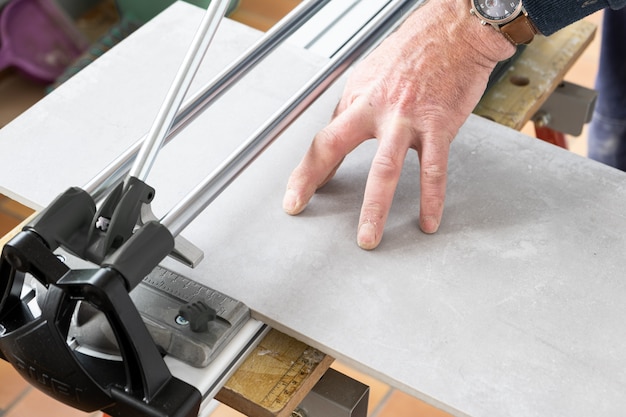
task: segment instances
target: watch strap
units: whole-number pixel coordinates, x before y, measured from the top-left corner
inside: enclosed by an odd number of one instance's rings
[[[509,23],[501,26],[500,30],[510,42],[516,45],[530,43],[538,31],[525,13],[522,13],[515,19]]]

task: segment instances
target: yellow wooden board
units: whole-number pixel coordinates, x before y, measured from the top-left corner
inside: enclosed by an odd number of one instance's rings
[[[247,358],[215,398],[225,404],[250,417],[281,417],[290,416],[293,409],[297,406],[330,366],[333,362],[333,358],[307,345],[277,331],[272,329]]]
[[[517,59],[509,70],[492,87],[483,97],[475,109],[474,113],[515,129],[520,130],[536,113],[549,96],[562,81],[566,73],[593,39],[596,31],[596,25],[587,21],[579,21],[565,28],[549,37],[538,36],[533,41]]]

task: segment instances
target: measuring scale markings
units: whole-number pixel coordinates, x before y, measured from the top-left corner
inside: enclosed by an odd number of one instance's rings
[[[144,284],[167,295],[188,303],[201,300],[214,309],[219,317],[232,325],[232,321],[236,321],[241,314],[240,310],[245,307],[242,303],[212,289],[164,268],[157,266],[157,268],[143,280]]]
[[[293,396],[294,392],[299,388],[306,379],[319,364],[324,355],[320,352],[314,349],[307,349],[295,360],[276,384],[263,399],[260,404],[265,407],[273,409],[282,409]]]

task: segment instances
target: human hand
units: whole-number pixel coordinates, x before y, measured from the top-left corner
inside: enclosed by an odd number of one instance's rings
[[[357,65],[348,80],[331,122],[317,134],[303,159],[290,176],[282,206],[288,214],[294,215],[303,211],[313,194],[333,177],[343,158],[365,140],[376,138],[379,144],[369,172],[358,226],[357,243],[362,249],[374,249],[381,241],[385,224],[408,149],[415,149],[419,155],[421,187],[419,225],[424,233],[436,233],[441,221],[445,196],[449,147],[456,134],[483,94],[490,74],[497,62],[512,56],[515,47],[493,28],[481,25],[478,19],[470,15],[468,0],[430,0],[417,10],[373,52]]]

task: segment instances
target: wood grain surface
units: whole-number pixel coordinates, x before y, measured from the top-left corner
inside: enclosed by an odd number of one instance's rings
[[[549,37],[537,36],[513,64],[511,68],[501,77],[483,97],[475,109],[474,113],[509,127],[519,130],[533,117],[557,86],[562,82],[565,75],[593,39],[596,31],[596,25],[588,21],[580,21],[565,28]]]
[[[333,362],[333,358],[286,335],[272,329],[234,374],[215,398],[221,402],[250,417],[282,417],[289,416],[293,410],[302,400]]]

